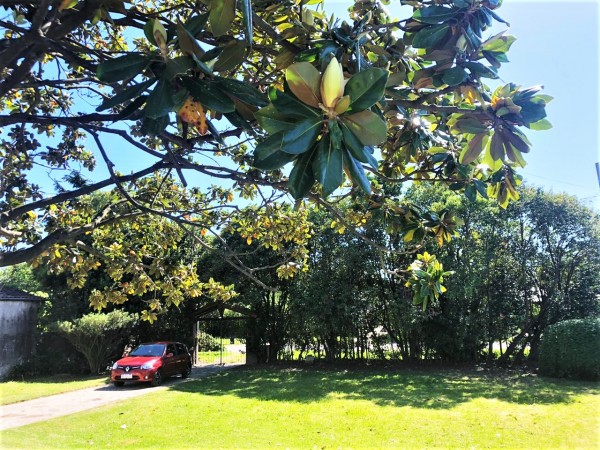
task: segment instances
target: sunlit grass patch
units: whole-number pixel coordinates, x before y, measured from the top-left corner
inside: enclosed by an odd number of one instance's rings
[[[311,368],[302,370],[256,369],[238,369],[195,381],[174,384],[170,389],[95,410],[3,432],[2,445],[11,448],[79,448],[83,447],[146,448],[305,448],[322,447],[419,448],[427,447],[482,448],[596,448],[600,442],[598,416],[600,406],[598,384],[551,380],[513,374],[486,375],[453,371],[436,372],[367,370],[359,371],[322,370]]]
[[[0,383],[0,405],[9,404],[46,396],[67,392],[94,386],[98,386],[109,383],[107,375],[88,377],[76,377],[68,375],[57,375],[49,377],[39,378],[26,381],[10,381]]]

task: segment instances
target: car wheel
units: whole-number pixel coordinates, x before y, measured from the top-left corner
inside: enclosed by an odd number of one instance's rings
[[[181,373],[181,377],[184,379],[188,378],[191,373],[191,366],[187,366],[185,370]]]
[[[125,383],[121,381],[114,381],[113,383],[115,387],[120,387],[124,386]]]
[[[154,386],[160,386],[162,383],[162,373],[159,369],[155,374],[153,379],[151,383],[153,387]]]

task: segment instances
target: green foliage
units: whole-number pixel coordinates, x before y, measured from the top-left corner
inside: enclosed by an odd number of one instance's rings
[[[542,340],[539,363],[539,370],[542,375],[557,377],[564,377],[600,381],[600,355],[598,351],[600,347],[600,317],[590,317],[585,319],[576,319],[563,321],[550,326],[543,335]]]
[[[92,374],[98,373],[111,357],[119,356],[120,347],[124,339],[128,336],[138,320],[138,316],[116,310],[109,313],[92,313],[71,321],[56,322],[52,328],[56,332],[63,336],[80,352],[85,356]]]

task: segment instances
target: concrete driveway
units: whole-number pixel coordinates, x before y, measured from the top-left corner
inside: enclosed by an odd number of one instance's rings
[[[151,387],[146,384],[133,384],[118,388],[112,385],[98,386],[12,404],[0,406],[0,430],[12,428],[71,414],[143,395],[148,395],[166,389],[175,384],[205,377],[240,365],[242,364],[228,364],[224,365],[208,365],[194,367],[190,376],[186,381],[178,377],[168,378],[160,387]]]

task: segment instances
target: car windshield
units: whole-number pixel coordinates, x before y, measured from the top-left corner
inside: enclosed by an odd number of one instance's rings
[[[164,352],[165,346],[164,344],[142,344],[134,349],[128,356],[162,356]]]

